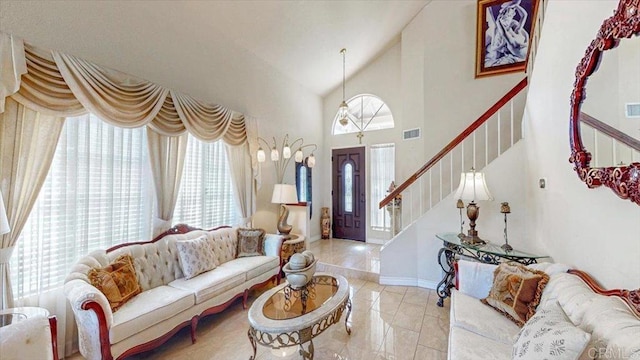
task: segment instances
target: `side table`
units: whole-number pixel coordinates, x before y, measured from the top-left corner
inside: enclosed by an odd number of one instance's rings
[[[451,290],[455,276],[454,263],[456,260],[456,256],[463,255],[474,259],[483,263],[494,264],[498,264],[505,261],[515,261],[527,265],[537,263],[537,259],[549,257],[546,255],[536,255],[516,250],[508,251],[503,250],[500,246],[493,244],[489,241],[485,244],[467,244],[462,242],[457,233],[438,233],[435,237],[444,242],[443,246],[438,253],[438,263],[444,272],[444,277],[438,284],[436,289],[439,298],[437,304],[442,308],[444,299],[451,295]]]
[[[18,307],[5,309],[0,310],[0,327],[8,325],[14,323],[18,322],[37,316],[49,317],[49,311],[43,308],[37,307]]]
[[[301,253],[306,250],[306,246],[305,237],[301,235],[294,234],[290,234],[288,238],[289,239],[285,238],[282,244],[280,259],[281,257],[281,269],[284,265],[288,263],[292,255],[296,253]],[[285,274],[281,271],[281,277],[284,278]]]

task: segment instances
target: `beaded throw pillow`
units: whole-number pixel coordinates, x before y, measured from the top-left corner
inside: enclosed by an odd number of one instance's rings
[[[544,308],[538,310],[534,316],[527,321],[519,333],[512,352],[512,359],[523,360],[553,359],[560,360],[582,360],[590,359],[589,352],[585,351],[591,338],[590,334],[575,326],[568,318],[558,303],[548,303]]]
[[[239,228],[237,231],[238,244],[237,257],[243,257],[265,255],[264,248],[264,238],[266,233],[264,229],[250,229]]]
[[[535,310],[539,302],[544,288],[549,280],[549,276],[545,273],[541,271],[531,269],[521,264],[515,262],[501,263],[494,271],[494,277],[492,287],[487,297],[481,301],[508,317],[521,327],[523,326],[525,322],[535,314]]]
[[[216,266],[214,252],[206,235],[194,239],[175,242],[178,251],[180,263],[185,279],[189,279],[207,271],[214,269]]]
[[[134,266],[132,255],[125,254],[116,258],[114,262],[103,268],[93,268],[88,271],[87,275],[90,283],[105,295],[113,312],[117,311],[122,305],[141,292],[141,288],[137,279]]]

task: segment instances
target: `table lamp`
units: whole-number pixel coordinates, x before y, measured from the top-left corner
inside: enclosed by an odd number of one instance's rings
[[[296,189],[294,185],[286,184],[275,184],[271,203],[280,204],[279,216],[277,225],[277,229],[280,234],[284,235],[285,239],[287,239],[292,228],[292,226],[286,223],[289,214],[289,210],[285,204],[297,204],[298,201]]]
[[[464,242],[468,244],[486,244],[483,240],[478,237],[478,233],[475,229],[477,219],[479,215],[479,208],[475,201],[494,200],[487,187],[484,173],[476,172],[472,167],[471,172],[461,174],[461,178],[459,186],[453,198],[464,200],[468,200],[470,201],[467,206],[467,215],[470,221],[468,233],[462,240]]]

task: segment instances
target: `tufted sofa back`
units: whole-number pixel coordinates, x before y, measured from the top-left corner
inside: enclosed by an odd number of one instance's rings
[[[89,283],[87,273],[92,268],[101,268],[110,264],[118,257],[126,253],[133,257],[137,277],[143,291],[167,284],[184,276],[180,265],[176,242],[193,239],[206,235],[213,246],[216,266],[236,258],[237,248],[237,235],[236,228],[221,228],[212,231],[196,230],[181,234],[168,235],[154,242],[139,244],[126,245],[108,253],[104,250],[96,250],[81,258],[73,267],[65,282],[75,279],[80,279]]]
[[[208,232],[207,234],[212,246],[216,260],[216,266],[220,265],[236,258],[237,252],[237,228],[224,228]]]
[[[550,279],[545,289],[539,306],[543,306],[549,302],[558,302],[571,322],[585,331],[591,334],[591,341],[589,347],[589,357],[597,359],[640,359],[640,320],[621,299],[615,296],[606,296],[595,293],[587,284],[578,277],[567,273],[550,274]]]

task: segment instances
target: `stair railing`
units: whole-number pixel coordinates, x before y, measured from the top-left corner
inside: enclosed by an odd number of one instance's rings
[[[522,138],[521,129],[521,121],[527,94],[523,89],[527,88],[528,80],[524,78],[476,120],[450,142],[439,152],[379,203],[379,208],[390,206],[391,219],[396,219],[394,212],[397,207],[389,205],[393,199],[402,197],[402,224],[409,224],[434,206],[445,197],[456,189],[462,172],[468,171],[472,167],[476,169],[481,169],[503,153],[515,143]]]
[[[592,150],[592,166],[596,167],[628,165],[633,162],[640,162],[640,141],[581,111],[580,118],[582,137],[584,143],[587,148]]]

